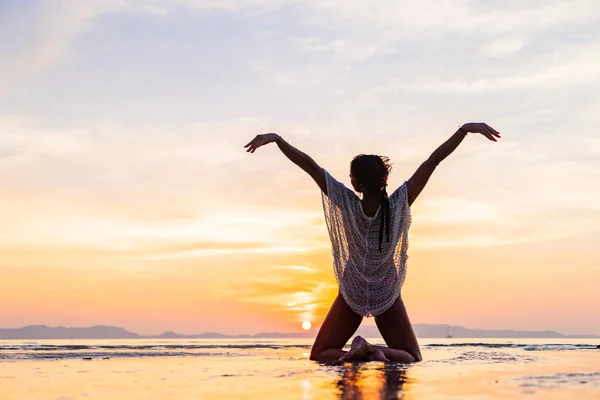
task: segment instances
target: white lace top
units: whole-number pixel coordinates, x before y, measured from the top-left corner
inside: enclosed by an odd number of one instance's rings
[[[364,213],[360,199],[355,193],[324,170],[327,187],[327,196],[322,191],[322,199],[326,223],[332,244],[334,272],[344,299],[355,312],[366,317],[379,315],[387,310],[394,302],[400,293],[400,289],[405,279],[408,243],[408,232],[411,221],[410,208],[408,204],[406,181],[389,196],[390,222],[390,239],[384,236],[381,252],[379,248],[379,235],[381,206],[372,218]]]

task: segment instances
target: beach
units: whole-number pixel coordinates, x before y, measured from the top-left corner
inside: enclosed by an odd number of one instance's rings
[[[245,339],[225,340],[205,339],[135,340],[0,340],[0,396],[2,400],[25,399],[228,399],[466,399],[532,398],[541,399],[600,399],[600,351],[597,340],[577,339],[517,339],[513,340],[475,339],[421,339],[424,362],[411,365],[372,363],[349,363],[342,365],[321,364],[308,360],[311,339]],[[381,339],[372,341],[381,344]]]

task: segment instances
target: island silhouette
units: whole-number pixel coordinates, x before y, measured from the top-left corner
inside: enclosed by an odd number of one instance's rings
[[[190,338],[226,339],[247,338],[251,339],[262,338],[314,338],[317,331],[301,332],[262,332],[254,334],[231,335],[215,332],[208,332],[190,335],[167,331],[157,335],[141,335],[127,330],[121,327],[100,325],[88,327],[51,327],[44,325],[31,325],[20,328],[0,329],[0,339],[153,339],[183,339]],[[552,331],[491,330],[479,329],[474,329],[446,324],[414,324],[414,330],[419,338],[447,338],[449,328],[452,332],[452,338],[578,338],[600,338],[598,335],[567,335]],[[365,337],[374,338],[381,338],[376,326],[361,326],[355,334]]]

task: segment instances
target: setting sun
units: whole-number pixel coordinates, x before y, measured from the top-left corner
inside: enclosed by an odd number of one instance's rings
[[[310,330],[312,327],[312,326],[311,322],[307,321],[304,321],[302,324],[302,329],[306,331]]]

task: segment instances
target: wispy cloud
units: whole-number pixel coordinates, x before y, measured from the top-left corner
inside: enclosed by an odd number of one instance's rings
[[[281,246],[259,247],[237,248],[222,248],[191,250],[176,253],[151,256],[147,256],[138,260],[151,261],[158,261],[176,259],[192,259],[202,257],[211,257],[229,255],[241,255],[264,254],[295,254],[311,252],[320,249],[329,249],[328,243],[315,246]]]
[[[32,37],[29,42],[8,57],[3,57],[8,62],[3,62],[0,66],[0,94],[10,88],[33,76],[42,70],[60,62],[67,53],[72,40],[86,30],[95,17],[103,13],[115,9],[118,4],[118,0],[84,0],[76,2],[60,1],[35,1],[36,6],[25,8],[26,13],[17,15],[7,15],[33,28],[28,34]]]
[[[590,0],[581,0],[574,2],[555,0],[533,5],[527,4],[495,6],[484,6],[472,1],[429,0],[417,3],[385,1],[375,3],[364,0],[340,1],[294,0],[286,3],[270,0],[180,0],[176,1],[152,0],[137,2],[122,0],[83,0],[75,3],[59,2],[40,2],[24,15],[17,15],[21,19],[28,20],[35,28],[32,41],[11,56],[8,63],[3,63],[0,86],[3,90],[58,62],[66,55],[73,40],[87,30],[101,15],[113,12],[131,13],[140,12],[166,16],[173,9],[189,8],[204,12],[223,11],[233,13],[239,12],[268,13],[295,7],[300,10],[299,16],[304,24],[326,28],[341,37],[328,40],[310,35],[295,38],[300,48],[337,53],[344,52],[355,55],[349,59],[362,59],[392,50],[397,43],[422,40],[427,37],[451,33],[485,35],[489,37],[496,35],[536,34],[550,27],[555,28],[572,24],[581,24],[597,20],[599,8],[597,2]],[[522,48],[522,39],[507,39],[497,38],[484,49],[488,55],[499,55],[512,53]],[[370,44],[355,42],[361,37],[370,37]]]

